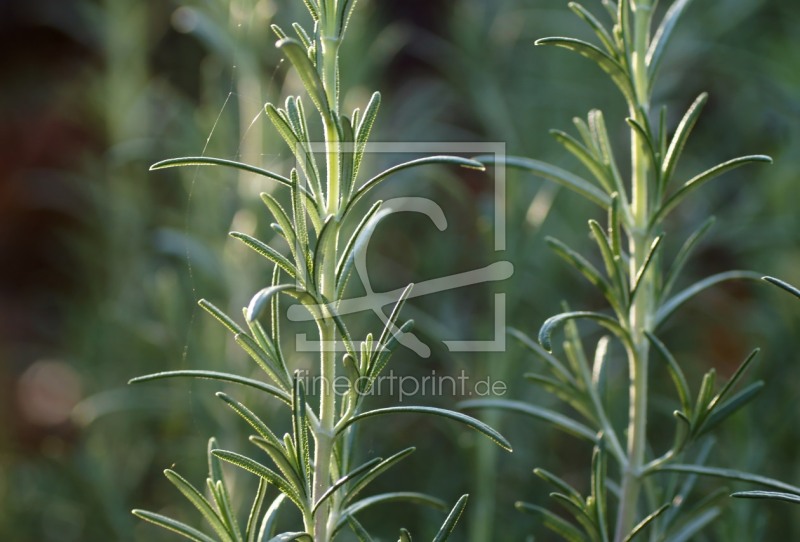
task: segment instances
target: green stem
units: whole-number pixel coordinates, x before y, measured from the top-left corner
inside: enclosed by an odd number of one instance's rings
[[[648,372],[649,366],[649,344],[645,332],[650,329],[654,306],[655,276],[652,269],[643,278],[630,309],[628,325],[632,340],[628,352],[630,385],[629,390],[629,414],[627,452],[628,463],[623,470],[621,495],[616,528],[615,541],[621,542],[633,528],[637,519],[637,507],[642,485],[641,471],[644,465],[647,439]],[[632,149],[632,207],[633,224],[629,232],[630,278],[632,283],[644,264],[653,239],[648,227],[650,217],[649,194],[649,183],[650,165],[648,161],[646,142],[632,129],[631,141]],[[633,83],[636,90],[636,103],[629,104],[630,116],[644,126],[649,110],[649,81],[646,62],[646,53],[649,43],[649,32],[652,15],[652,0],[643,0],[632,4],[634,20],[634,40],[631,58]]]

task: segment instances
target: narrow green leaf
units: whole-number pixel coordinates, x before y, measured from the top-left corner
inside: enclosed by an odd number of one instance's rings
[[[369,534],[360,522],[357,521],[355,517],[349,515],[348,520],[348,524],[349,526],[360,542],[374,542],[374,540]]]
[[[551,135],[582,163],[592,174],[604,190],[605,192],[609,193],[613,192],[613,182],[605,165],[601,163],[591,150],[567,133],[557,130],[550,130]]]
[[[245,334],[245,331],[230,317],[210,302],[202,298],[197,304],[205,310],[221,323],[229,330],[236,335],[237,334]]]
[[[295,373],[293,388],[292,413],[293,433],[293,437],[297,455],[295,460],[300,467],[301,480],[305,482],[304,487],[306,494],[311,494],[311,486],[313,477],[311,463],[311,455],[308,434],[307,406],[305,392],[302,379]]]
[[[291,196],[292,200],[292,213],[295,236],[298,244],[296,248],[297,252],[296,262],[299,275],[309,284],[314,284],[310,279],[314,271],[313,268],[312,254],[310,249],[309,238],[306,220],[307,220],[307,212],[303,198],[301,196],[301,186],[297,170],[293,169],[290,174],[292,182]]]
[[[291,486],[296,493],[302,497],[307,497],[310,493],[307,488],[308,485],[302,474],[300,465],[297,460],[297,450],[288,434],[284,436],[283,444],[279,440],[276,444],[270,439],[266,439],[254,436],[248,437],[251,442],[267,453],[279,470],[285,479]]]
[[[345,214],[363,197],[371,190],[386,179],[396,173],[407,169],[426,165],[439,164],[454,165],[481,171],[485,170],[485,166],[481,162],[471,159],[454,156],[431,156],[417,159],[396,165],[380,173],[367,181],[357,189],[355,191],[344,212]]]
[[[215,380],[240,384],[254,388],[276,397],[288,405],[291,405],[291,398],[289,394],[283,390],[257,380],[244,377],[232,374],[200,370],[181,370],[177,371],[170,371],[152,374],[134,378],[129,381],[129,384],[133,384],[171,378],[193,378]]]
[[[507,333],[519,341],[524,346],[535,354],[536,356],[547,364],[555,375],[561,380],[575,386],[577,383],[572,375],[562,363],[554,356],[540,345],[518,329],[508,327]]]
[[[383,473],[400,461],[415,451],[415,447],[409,447],[391,456],[377,464],[367,472],[348,489],[342,501],[346,507],[358,493],[363,490],[366,486]]]
[[[628,333],[615,318],[600,313],[583,311],[570,312],[562,313],[549,318],[545,321],[540,329],[539,336],[539,342],[545,349],[552,352],[551,336],[554,328],[569,321],[579,319],[588,319],[593,320],[613,333],[625,344],[630,344],[630,339]]]
[[[696,399],[692,418],[692,431],[698,430],[705,420],[709,413],[709,405],[713,398],[713,394],[716,375],[716,370],[712,367],[704,376],[701,383],[700,390]]]
[[[444,542],[449,538],[466,506],[469,496],[466,494],[461,496],[450,512],[432,542]]]
[[[796,504],[800,504],[800,495],[780,492],[760,491],[744,491],[731,494],[731,497],[742,498],[775,500],[793,503]]]
[[[337,264],[336,271],[336,299],[342,299],[347,282],[355,260],[355,255],[369,236],[369,232],[365,236],[364,231],[368,232],[373,230],[374,224],[367,230],[367,227],[380,208],[383,202],[379,200],[373,204],[371,208],[366,212],[348,240]]]
[[[148,511],[136,509],[132,511],[133,514],[142,519],[178,534],[190,540],[197,542],[216,542],[215,540],[201,532],[185,524],[165,516]]]
[[[667,363],[667,368],[677,391],[683,413],[688,417],[692,417],[692,410],[689,386],[683,371],[669,350],[655,335],[650,332],[645,332],[647,338]]]
[[[245,171],[263,176],[277,181],[286,186],[291,186],[291,181],[287,178],[278,174],[247,164],[235,161],[225,159],[209,157],[182,157],[163,160],[156,163],[150,166],[150,170],[152,171],[174,167],[199,166],[215,166],[228,167]]]
[[[761,275],[750,271],[729,271],[710,276],[698,282],[676,294],[668,300],[658,309],[654,320],[656,329],[660,325],[681,306],[695,296],[710,287],[729,280],[741,280],[745,279],[754,280],[760,280]]]
[[[614,255],[610,240],[598,222],[594,220],[589,220],[589,225],[592,235],[595,240],[601,254],[607,274],[613,284],[613,289],[624,306],[627,306],[629,302],[629,295],[625,280],[624,274],[618,262],[619,258]]]
[[[218,536],[224,541],[233,541],[233,538],[217,513],[206,498],[192,485],[186,480],[173,470],[167,469],[163,472],[167,478],[202,515],[209,523]]]
[[[282,284],[280,285],[267,287],[259,291],[251,300],[248,306],[247,313],[247,319],[251,321],[258,319],[262,316],[268,305],[272,297],[280,293],[285,292],[293,291],[297,292],[297,285],[293,284]]]
[[[595,501],[595,520],[602,542],[609,542],[608,538],[606,494],[606,477],[607,465],[603,439],[598,439],[598,443],[594,448],[592,458],[592,474],[591,478],[592,488],[592,495]]]
[[[608,171],[616,192],[621,195],[621,200],[627,200],[626,190],[625,185],[619,171],[602,111],[595,109],[589,112],[588,119],[588,124],[591,135],[599,152],[599,155]],[[628,206],[624,206],[621,210],[625,211]]]
[[[259,531],[258,524],[266,495],[268,483],[265,479],[261,478],[259,481],[259,485],[249,513],[246,528],[246,542],[260,542],[260,540],[257,536]]]
[[[689,194],[701,186],[726,172],[734,169],[746,164],[755,163],[772,163],[772,159],[764,155],[751,155],[733,159],[718,165],[696,176],[688,181],[668,198],[657,212],[651,217],[650,226],[651,227],[662,222],[667,215]]]
[[[669,503],[663,505],[659,508],[647,516],[635,526],[632,530],[623,540],[623,542],[631,542],[640,534],[656,519],[671,506]]]
[[[767,276],[762,279],[766,281],[781,288],[799,298],[800,298],[800,289],[793,286],[788,283],[776,278]]]
[[[687,111],[679,124],[666,152],[661,167],[661,178],[663,181],[662,192],[671,180],[676,166],[680,158],[686,143],[708,99],[708,93],[702,93],[695,100]]]
[[[689,257],[694,249],[703,239],[715,222],[715,218],[711,216],[686,240],[678,252],[664,280],[664,284],[659,295],[663,297],[667,296],[672,290]]]
[[[593,285],[598,288],[611,305],[617,309],[621,309],[612,287],[609,283],[591,263],[578,253],[562,242],[552,237],[546,237],[545,241],[552,250],[577,270]]]
[[[488,425],[476,419],[461,413],[434,407],[422,406],[396,406],[377,409],[361,413],[353,417],[348,420],[337,429],[339,434],[347,427],[357,422],[367,418],[381,415],[401,413],[424,414],[429,414],[443,417],[457,421],[483,434],[499,446],[507,451],[511,452],[512,448],[508,441],[499,433]]]
[[[277,222],[279,228],[279,232],[286,240],[295,263],[298,274],[302,279],[306,279],[306,271],[304,255],[298,253],[298,243],[293,224],[287,213],[277,200],[271,195],[267,193],[261,193],[261,198]]]
[[[261,542],[266,539],[267,536],[272,537],[276,531],[275,526],[279,510],[282,504],[286,501],[287,497],[285,494],[281,493],[272,502],[263,517],[257,538],[257,542]]]
[[[353,170],[353,178],[356,179],[363,159],[365,149],[375,122],[380,105],[381,100],[381,96],[379,92],[374,92],[365,109],[364,114],[360,121],[356,126],[354,137],[356,142]]]
[[[581,55],[595,62],[601,69],[607,73],[623,94],[629,103],[636,103],[636,97],[629,78],[625,69],[620,63],[604,51],[589,43],[578,39],[561,37],[554,37],[540,39],[535,42],[536,45],[552,45],[565,48]]]
[[[233,410],[265,440],[272,443],[276,446],[280,446],[280,441],[272,431],[262,420],[243,404],[233,399],[223,392],[217,392],[215,395],[223,401]],[[217,449],[216,445],[211,449]],[[220,479],[215,476],[214,479]]]
[[[399,537],[397,542],[412,542],[412,538],[410,532],[407,530],[403,528],[400,529]]]
[[[324,86],[316,69],[307,55],[307,52],[300,42],[290,38],[284,38],[276,43],[276,47],[285,54],[297,71],[309,96],[321,115],[326,116],[329,114],[330,108]]]
[[[567,542],[589,542],[589,539],[578,528],[546,509],[529,503],[517,502],[514,507],[519,510],[534,515],[540,515],[545,526],[553,532],[564,538]]]
[[[698,436],[707,433],[748,403],[763,389],[764,385],[763,381],[757,381],[747,386],[728,400],[715,408],[709,407],[710,414],[699,429]]]
[[[307,533],[303,532],[287,532],[278,535],[270,539],[269,542],[313,542],[313,537]]]
[[[294,29],[298,39],[307,51],[312,48],[313,44],[313,40],[312,39],[305,30],[300,24],[295,22],[296,23],[292,23],[293,30]]]
[[[294,279],[297,279],[297,271],[293,264],[283,255],[268,245],[253,237],[247,234],[239,232],[232,232],[228,235],[241,241],[247,246],[267,259],[279,266]]]
[[[256,363],[279,387],[286,391],[291,389],[289,378],[282,370],[280,364],[271,358],[269,353],[260,348],[257,342],[247,335],[236,335],[235,341]]]
[[[581,494],[565,481],[551,472],[541,468],[537,468],[532,472],[558,489],[565,494],[573,502],[578,506],[582,506],[584,504]]]
[[[220,479],[214,484],[210,484],[215,489],[212,493],[215,497],[216,502],[222,518],[232,536],[232,539],[237,542],[244,542],[243,537],[231,505],[229,493],[224,483],[224,480]]]
[[[630,303],[633,303],[643,278],[651,266],[657,252],[663,239],[663,235],[660,235],[654,239],[649,249],[641,268],[637,270],[637,273],[634,279],[634,284],[631,290],[630,297]]]
[[[644,141],[650,163],[651,163],[657,174],[660,173],[660,163],[658,151],[655,143],[646,127],[633,118],[626,118],[625,121],[637,135],[640,138]],[[661,182],[657,179],[657,183]]]
[[[348,522],[348,518],[357,514],[368,508],[378,504],[400,501],[423,505],[442,510],[446,510],[446,506],[443,501],[422,493],[412,492],[391,492],[373,496],[360,500],[344,509],[334,531],[338,531],[342,526]]]
[[[676,0],[669,8],[651,41],[646,57],[645,57],[648,68],[649,77],[652,82],[660,64],[667,43],[677,22],[690,0]]]
[[[688,464],[668,464],[659,467],[656,472],[676,472],[692,474],[696,474],[702,476],[714,477],[760,485],[772,489],[793,494],[800,496],[800,488],[774,479],[754,474],[736,470]]]
[[[761,350],[756,347],[740,365],[735,372],[717,395],[708,406],[712,409],[728,396],[726,395],[737,385]]]
[[[354,469],[349,473],[341,477],[329,487],[317,501],[312,508],[312,513],[316,511],[320,505],[324,503],[333,493],[347,483],[357,478],[371,470],[382,462],[381,458],[374,458]]]
[[[519,401],[496,399],[482,399],[480,400],[472,400],[459,403],[458,407],[462,409],[491,408],[515,412],[528,415],[538,419],[546,421],[553,424],[558,428],[574,436],[585,439],[591,442],[596,442],[597,438],[597,432],[582,424],[568,417],[548,409]]]
[[[355,182],[355,156],[356,148],[355,137],[352,125],[349,119],[345,116],[340,116],[340,131],[341,150],[340,157],[340,176],[341,182],[340,197],[340,208],[345,209],[341,202],[349,201]]]
[[[607,53],[613,57],[618,55],[613,38],[608,32],[601,22],[590,12],[583,6],[576,2],[570,2],[568,5],[571,10],[590,26],[606,49]]]
[[[610,197],[603,191],[588,181],[570,172],[548,163],[531,159],[519,157],[507,157],[503,160],[499,160],[493,155],[482,155],[475,159],[486,164],[493,164],[499,166],[505,166],[525,170],[543,178],[563,185],[602,207],[607,208],[610,204]]]
[[[687,521],[675,532],[670,534],[669,542],[688,542],[694,540],[696,535],[703,529],[719,517],[723,511],[718,507],[713,507],[693,517]]]
[[[231,451],[221,450],[214,450],[213,453],[219,458],[267,480],[274,485],[289,498],[302,510],[306,509],[306,504],[296,490],[290,483],[277,473],[250,458]]]

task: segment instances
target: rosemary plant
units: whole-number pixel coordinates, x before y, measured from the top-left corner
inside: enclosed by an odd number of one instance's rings
[[[356,205],[386,178],[403,169],[438,163],[481,169],[485,166],[473,160],[447,156],[425,157],[392,167],[359,184],[358,177],[367,142],[378,111],[381,96],[376,92],[363,110],[346,117],[340,109],[339,49],[356,1],[352,0],[303,0],[314,22],[311,31],[293,23],[294,38],[278,26],[272,27],[279,39],[277,46],[297,72],[324,130],[324,164],[318,158],[308,126],[303,98],[290,96],[283,107],[266,104],[266,115],[293,152],[299,166],[287,176],[242,163],[217,158],[195,157],[171,159],[153,165],[151,169],[185,166],[223,166],[259,174],[286,187],[291,195],[288,210],[271,194],[261,196],[275,221],[271,228],[289,245],[288,255],[244,232],[230,233],[273,265],[272,283],[254,296],[244,312],[245,328],[206,299],[199,304],[234,335],[236,343],[258,364],[270,382],[233,374],[196,370],[166,372],[133,379],[139,382],[175,377],[196,377],[236,383],[256,389],[285,404],[293,432],[280,437],[248,407],[223,392],[216,394],[257,433],[249,440],[273,462],[271,467],[248,455],[221,449],[213,437],[209,442],[208,497],[171,469],[164,474],[202,514],[218,541],[233,542],[308,540],[328,542],[347,526],[363,541],[372,540],[355,516],[374,504],[402,500],[442,507],[442,501],[420,493],[394,492],[361,498],[362,491],[374,479],[414,451],[409,447],[385,459],[358,457],[356,428],[363,419],[397,413],[432,414],[462,422],[510,451],[509,443],[488,425],[458,412],[423,406],[397,406],[366,411],[364,401],[411,322],[399,323],[401,308],[410,291],[410,284],[384,320],[385,327],[377,337],[370,334],[357,344],[338,310],[358,250],[385,213],[378,200],[363,214]],[[316,323],[319,336],[319,408],[311,406],[302,375],[293,370],[293,359],[282,350],[280,296],[288,296],[308,311]],[[240,527],[221,468],[224,461],[257,475],[260,481],[246,525]],[[192,540],[207,542],[215,538],[196,528],[152,512],[135,510],[134,514]],[[279,534],[272,532],[283,501],[291,501],[302,515],[302,526],[295,531]],[[434,540],[447,540],[466,504],[466,494],[454,505]],[[265,508],[267,486],[272,484],[281,494]],[[399,540],[410,540],[410,534],[402,528]]]
[[[627,102],[631,149],[631,178],[626,183],[616,161],[602,112],[593,109],[586,120],[574,119],[577,137],[561,131],[553,131],[554,138],[583,163],[592,180],[543,162],[524,158],[508,158],[504,165],[524,169],[579,193],[608,213],[606,228],[593,218],[588,225],[603,264],[603,272],[584,256],[557,239],[548,239],[549,246],[597,288],[610,306],[608,312],[566,311],[546,320],[538,333],[538,344],[517,330],[510,332],[544,362],[544,371],[526,377],[568,404],[578,415],[572,416],[522,402],[501,400],[467,401],[463,408],[497,408],[531,415],[593,445],[590,491],[586,497],[559,476],[540,468],[533,472],[556,489],[552,497],[574,517],[574,524],[538,505],[517,503],[519,509],[541,515],[546,526],[569,541],[630,541],[649,531],[650,540],[688,540],[721,513],[713,498],[692,507],[685,503],[698,475],[713,476],[759,484],[796,496],[800,489],[752,474],[702,465],[709,454],[708,432],[752,399],[764,384],[758,381],[737,389],[758,351],[751,353],[727,382],[716,390],[714,369],[706,373],[694,400],[680,364],[657,334],[662,324],[682,305],[708,287],[733,279],[760,279],[760,275],[746,271],[729,271],[711,276],[675,293],[678,278],[691,253],[711,227],[713,219],[699,225],[668,266],[663,247],[668,215],[685,199],[714,178],[742,165],[771,162],[769,156],[749,155],[723,162],[685,181],[676,177],[676,166],[708,96],[701,94],[686,112],[674,133],[669,138],[665,107],[655,111],[650,101],[658,69],[673,28],[690,1],[678,0],[671,5],[652,35],[656,0],[602,0],[610,26],[580,4],[572,2],[569,8],[592,29],[600,45],[572,38],[556,37],[537,40],[537,44],[566,48],[595,62],[611,79]],[[649,440],[649,375],[652,363],[664,363],[674,384],[679,406],[674,412],[675,438],[670,448],[656,453]],[[604,387],[611,340],[619,341],[627,357],[628,413],[624,432],[614,425]],[[580,320],[591,320],[610,333],[597,341],[592,358],[588,356],[576,323]],[[553,353],[553,331],[564,326],[563,356]],[[690,474],[680,486],[674,481],[675,473]],[[488,164],[492,159],[477,157]],[[616,465],[608,470],[609,459]]]

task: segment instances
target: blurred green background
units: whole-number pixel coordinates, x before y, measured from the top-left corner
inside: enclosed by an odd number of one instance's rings
[[[246,430],[214,398],[215,384],[184,382],[128,387],[128,378],[161,370],[188,368],[253,372],[223,329],[199,310],[195,302],[203,296],[234,313],[269,279],[269,268],[225,235],[234,228],[269,239],[266,215],[257,203],[257,193],[274,188],[244,174],[206,168],[148,173],[148,165],[162,158],[205,153],[287,171],[291,158],[263,115],[263,105],[299,88],[273,48],[269,23],[307,20],[302,3],[288,0],[3,0],[0,4],[0,475],[0,540],[27,542],[175,540],[130,515],[130,508],[146,508],[200,523],[160,471],[172,466],[195,483],[205,478],[205,444],[212,434],[231,449],[244,449]],[[621,100],[599,70],[567,52],[533,47],[536,38],[554,35],[589,36],[562,0],[361,0],[342,54],[346,105],[361,107],[374,89],[385,96],[373,141],[505,141],[508,152],[577,167],[547,134],[596,107],[604,109],[622,164],[627,140]],[[680,166],[685,175],[740,154],[767,153],[776,165],[736,170],[675,213],[667,241],[673,254],[690,230],[711,213],[719,223],[690,267],[688,280],[728,268],[750,268],[800,284],[800,33],[800,3],[777,0],[696,0],[680,24],[660,74],[655,100],[667,104],[672,127],[698,93],[707,89],[712,97]],[[530,334],[566,300],[575,308],[602,308],[597,295],[543,246],[547,234],[588,250],[586,220],[598,212],[577,197],[524,175],[510,174],[506,222],[509,248],[495,255],[491,245],[492,189],[485,177],[442,169],[392,182],[385,195],[428,195],[448,210],[449,229],[440,233],[426,220],[411,217],[389,223],[377,232],[370,255],[373,287],[383,289],[475,268],[502,257],[515,263],[515,277],[498,287],[449,292],[414,302],[407,312],[426,330],[420,335],[434,350],[428,360],[403,351],[392,360],[396,374],[467,374],[508,382],[509,397],[553,403],[519,378],[532,361],[511,341],[506,353],[453,355],[437,340],[490,334],[492,291],[508,291],[507,322]],[[800,411],[795,400],[800,383],[800,303],[766,285],[732,284],[704,294],[674,317],[663,337],[696,380],[711,365],[726,377],[755,345],[764,348],[756,373],[767,381],[767,393],[721,428],[712,462],[800,483]],[[503,457],[461,430],[433,420],[409,418],[363,426],[364,457],[416,444],[419,451],[381,482],[383,488],[429,491],[452,502],[464,491],[474,494],[456,539],[478,541],[550,540],[537,520],[512,510],[516,499],[547,505],[547,489],[530,471],[542,465],[580,486],[586,483],[590,450],[532,420],[485,414],[511,441],[517,452]],[[792,505],[726,501],[726,512],[702,540],[800,540],[800,515]],[[404,524],[424,541],[441,517],[403,506],[365,516],[365,525],[386,541]],[[671,439],[673,397],[655,397],[653,433]],[[237,397],[269,414],[272,403],[236,390]],[[245,503],[252,479],[230,471]],[[459,397],[419,397],[416,402],[453,406]],[[656,394],[661,392],[666,373],[654,372]],[[600,13],[599,1],[585,4]]]

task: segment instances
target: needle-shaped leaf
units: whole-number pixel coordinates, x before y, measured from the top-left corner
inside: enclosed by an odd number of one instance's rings
[[[338,428],[339,434],[347,427],[357,422],[367,418],[384,415],[401,413],[422,414],[429,414],[444,417],[461,423],[483,434],[499,446],[507,451],[512,451],[510,443],[499,433],[488,425],[476,419],[461,413],[436,407],[422,406],[396,406],[376,409],[358,414],[348,420]]]
[[[276,528],[276,523],[279,511],[283,503],[286,502],[287,498],[286,494],[281,493],[275,498],[266,511],[262,520],[256,541],[260,542],[270,537],[274,536]]]
[[[539,342],[545,349],[552,352],[551,335],[555,328],[571,320],[586,319],[593,320],[613,333],[625,344],[630,344],[630,339],[629,334],[620,324],[617,320],[610,316],[600,313],[585,311],[575,311],[562,313],[548,318],[543,324],[539,332]]]
[[[210,302],[202,298],[198,303],[199,305],[221,323],[229,330],[236,335],[237,334],[245,334],[244,329],[239,326],[234,320]]]
[[[268,245],[253,237],[247,234],[239,232],[232,232],[228,235],[241,241],[247,246],[256,252],[277,265],[294,279],[297,279],[297,270],[290,260]]]
[[[482,155],[475,159],[486,164],[493,164],[499,166],[506,166],[527,171],[545,179],[558,183],[583,196],[602,207],[607,208],[610,203],[610,196],[590,182],[568,171],[548,163],[537,160],[521,157],[507,157],[500,161],[493,155]]]
[[[649,332],[644,332],[651,343],[667,363],[667,368],[677,391],[683,413],[688,417],[692,417],[692,410],[689,386],[685,376],[680,366],[666,346],[654,335]]]
[[[583,506],[583,499],[579,492],[565,481],[559,477],[543,468],[537,468],[532,472],[558,489],[578,506]]]
[[[761,276],[760,274],[748,271],[729,271],[710,276],[690,286],[678,293],[662,304],[656,313],[655,322],[655,327],[659,326],[681,306],[695,296],[705,290],[720,283],[731,280],[760,280]]]
[[[307,405],[304,386],[299,374],[295,374],[293,386],[292,409],[292,422],[294,442],[297,454],[296,461],[300,468],[301,477],[305,482],[305,493],[311,494],[312,473],[310,445],[309,443],[308,432]]]
[[[609,283],[591,263],[578,253],[560,241],[548,236],[545,240],[549,247],[577,270],[592,284],[597,287],[610,304],[616,308],[621,309],[612,287]]]
[[[288,532],[277,535],[269,540],[268,542],[313,542],[313,537],[307,533],[303,532]]]
[[[562,144],[568,151],[581,161],[586,168],[590,171],[601,186],[607,193],[613,192],[613,181],[608,170],[605,166],[586,146],[570,135],[559,130],[551,130],[551,133],[558,142]]]
[[[277,222],[280,229],[280,233],[286,240],[295,263],[295,267],[298,271],[299,276],[304,279],[306,278],[304,261],[305,263],[304,255],[298,253],[298,241],[295,232],[293,223],[284,209],[276,199],[271,194],[265,193],[261,193],[261,198]]]
[[[262,510],[268,486],[268,483],[265,479],[261,478],[248,517],[246,528],[246,542],[260,542],[258,535],[259,530],[258,525]]]
[[[593,61],[604,71],[609,75],[612,80],[630,103],[636,103],[635,94],[626,70],[617,60],[599,48],[587,42],[572,38],[558,37],[538,39],[535,43],[537,45],[552,45],[565,48],[575,52]]]
[[[278,386],[287,391],[291,389],[290,379],[283,371],[281,365],[271,358],[269,354],[260,347],[257,342],[247,335],[236,335],[235,341],[257,364]]]
[[[645,126],[644,126],[638,121],[632,118],[625,118],[627,123],[644,143],[644,147],[648,150],[647,155],[654,169],[660,172],[660,164],[658,148],[653,140],[651,135]],[[660,185],[660,179],[656,180]]]
[[[459,403],[458,407],[465,410],[489,408],[509,411],[527,415],[550,423],[569,434],[593,442],[597,441],[597,432],[587,426],[564,415],[546,408],[540,407],[519,401],[499,399],[482,399],[480,400],[470,400]]]
[[[618,54],[613,37],[608,32],[601,22],[590,12],[582,5],[576,2],[570,2],[568,6],[579,17],[588,24],[600,40],[609,55],[615,58]]]
[[[307,55],[307,51],[301,43],[291,38],[284,38],[277,42],[276,46],[285,54],[297,71],[309,96],[316,107],[323,116],[328,116],[330,108],[324,86],[315,67]]]
[[[517,502],[514,507],[518,510],[534,515],[541,515],[544,526],[565,539],[567,542],[589,542],[589,538],[575,526],[548,510],[539,506],[522,502]]]
[[[664,280],[664,284],[660,293],[661,296],[667,296],[672,290],[692,252],[709,231],[715,222],[715,217],[711,216],[686,240],[678,252]]]
[[[223,392],[217,392],[216,396],[226,403],[234,411],[264,439],[276,446],[280,446],[280,441],[270,428],[255,414],[243,404],[233,399]],[[215,445],[212,449],[217,449]]]
[[[663,234],[655,238],[651,244],[643,262],[634,279],[634,283],[630,293],[630,302],[632,303],[638,291],[639,287],[643,283],[643,278],[651,266],[663,239]]]
[[[799,298],[800,298],[800,289],[797,288],[788,283],[776,278],[767,276],[762,278],[770,283],[779,287]]]
[[[705,434],[714,428],[748,403],[763,389],[764,385],[763,381],[757,381],[747,386],[737,393],[732,397],[718,406],[710,407],[711,412],[698,431],[698,436]]]
[[[467,504],[468,499],[468,495],[465,494],[460,497],[448,515],[443,524],[435,536],[432,542],[445,542],[451,535],[457,523]]]
[[[345,506],[351,502],[354,497],[370,483],[383,473],[400,461],[415,451],[415,447],[409,447],[383,460],[375,465],[351,486],[347,491],[342,501]]]
[[[518,329],[512,328],[508,328],[507,333],[519,341],[524,346],[531,351],[540,359],[545,362],[559,379],[569,383],[574,386],[576,382],[574,378],[564,365],[558,359],[529,337]]]
[[[592,236],[595,240],[601,254],[603,260],[607,275],[612,282],[616,296],[622,303],[626,307],[629,303],[630,296],[626,282],[626,277],[621,264],[621,258],[615,254],[611,244],[611,241],[597,221],[593,220],[589,220],[589,225]]]
[[[264,288],[257,293],[251,300],[248,306],[247,313],[247,319],[251,321],[258,319],[262,316],[270,304],[271,298],[281,293],[288,293],[293,292],[295,298],[298,292],[296,284],[281,284]]]
[[[739,498],[760,499],[764,499],[788,502],[795,504],[800,504],[800,495],[780,492],[762,491],[755,490],[757,491],[745,491],[732,493],[731,497]]]
[[[202,157],[187,157],[173,158],[160,161],[150,166],[151,171],[175,167],[200,166],[215,166],[228,167],[257,174],[277,181],[286,186],[291,186],[291,182],[288,178],[258,167],[236,161],[218,158],[200,156]]]
[[[209,523],[218,536],[224,541],[231,541],[233,540],[227,528],[209,502],[195,487],[173,470],[167,469],[163,472],[167,478],[202,515]]]
[[[357,521],[355,517],[349,515],[348,520],[348,525],[360,542],[374,542],[374,540],[361,523]]]
[[[777,480],[759,475],[737,470],[688,464],[666,464],[658,468],[656,472],[675,472],[727,479],[733,481],[740,481],[755,484],[783,492],[800,495],[800,488]]]
[[[297,494],[305,497],[309,496],[309,492],[301,471],[301,467],[297,460],[297,450],[288,434],[284,436],[284,441],[275,443],[271,440],[265,439],[260,437],[252,436],[249,439],[252,443],[267,453],[267,454],[278,468],[285,479]]]
[[[353,169],[353,179],[357,178],[360,167],[363,160],[364,152],[377,116],[381,100],[381,96],[379,92],[374,92],[365,109],[363,116],[360,121],[356,125],[354,120],[355,132],[354,136],[355,140],[355,151]]]
[[[349,517],[354,516],[366,509],[379,504],[394,502],[408,502],[431,507],[442,510],[446,509],[445,503],[441,500],[422,493],[414,492],[390,492],[368,497],[358,501],[350,505],[342,511],[339,521],[334,529],[337,531],[348,522]]]
[[[340,202],[345,202],[349,201],[355,182],[354,156],[356,151],[355,137],[353,127],[349,118],[345,116],[341,116],[339,126],[341,147],[340,156],[340,180],[341,178]],[[340,208],[345,208],[340,203]]]
[[[708,99],[708,93],[702,93],[695,100],[687,111],[679,124],[666,152],[661,165],[661,178],[664,184],[661,187],[662,192],[671,179],[677,164],[687,141]]]
[[[317,501],[312,508],[312,513],[332,495],[340,488],[347,483],[359,477],[372,469],[381,463],[381,458],[375,458],[354,469],[346,475],[340,478],[329,487]]]
[[[649,80],[653,80],[660,64],[667,43],[674,29],[677,22],[684,10],[691,0],[676,0],[669,8],[661,22],[651,42],[645,59],[648,67]]]
[[[171,531],[195,542],[218,542],[200,531],[183,523],[162,515],[143,510],[136,509],[131,512],[138,517],[149,522]]]
[[[345,213],[350,210],[353,206],[371,190],[383,181],[394,174],[404,170],[421,166],[436,164],[454,165],[481,171],[485,170],[485,165],[478,161],[455,156],[431,156],[417,159],[396,165],[380,173],[367,181],[356,190],[346,208]]]
[[[142,376],[131,379],[128,383],[133,384],[171,378],[193,378],[214,380],[239,384],[254,388],[273,396],[276,397],[288,405],[291,405],[291,397],[287,392],[273,386],[257,380],[233,374],[201,370],[179,370],[177,371],[169,371]]]
[[[756,163],[771,163],[772,159],[768,156],[762,155],[751,155],[733,159],[711,168],[689,180],[669,197],[652,217],[650,223],[651,227],[662,222],[667,215],[688,195],[703,185],[726,172],[747,164]]]
[[[276,487],[296,504],[300,510],[305,510],[306,504],[294,486],[277,473],[248,457],[231,451],[221,450],[214,450],[213,454],[223,460],[265,479]]]
[[[412,542],[412,538],[411,535],[407,529],[401,528],[400,530],[399,537],[397,542]]]
[[[640,521],[623,540],[623,542],[633,542],[639,534],[643,533],[648,526],[671,506],[669,503],[663,505]]]
[[[366,212],[358,225],[348,240],[342,253],[336,268],[336,298],[341,299],[355,261],[355,255],[360,250],[362,245],[369,239],[370,233],[376,224],[371,221],[382,205],[382,201],[379,200],[373,204],[371,208]],[[370,228],[366,229],[369,224]]]
[[[221,517],[227,527],[228,531],[235,542],[244,542],[243,537],[231,505],[230,496],[223,479],[218,479],[215,484],[208,480],[211,493],[214,498]]]

